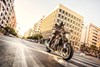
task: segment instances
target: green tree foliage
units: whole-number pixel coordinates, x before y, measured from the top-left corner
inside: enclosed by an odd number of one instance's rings
[[[0,33],[2,33],[2,29],[0,27]]]
[[[90,48],[93,50],[97,50],[97,47],[95,45],[91,45]]]
[[[17,36],[17,34],[14,28],[12,28],[8,26],[6,27],[5,28],[6,32],[7,32],[15,36]]]
[[[40,34],[36,34],[27,38],[29,39],[33,39],[38,40],[44,37]]]
[[[0,29],[0,33],[4,33],[4,31],[1,27]]]

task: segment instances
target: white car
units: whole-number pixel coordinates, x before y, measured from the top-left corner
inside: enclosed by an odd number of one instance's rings
[[[80,53],[79,55],[84,56],[85,54],[84,53]]]

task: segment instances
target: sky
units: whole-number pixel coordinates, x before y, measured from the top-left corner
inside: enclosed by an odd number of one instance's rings
[[[53,9],[54,11],[55,7],[56,7],[60,4],[62,4],[68,8],[74,11],[84,17],[84,24],[92,23],[93,24],[99,27],[100,27],[100,0],[15,0],[14,4],[15,8],[14,7],[16,15],[17,27],[18,31],[19,29],[19,33],[20,35],[24,35],[24,34],[28,29],[32,28],[34,24],[40,20],[43,16],[46,16],[52,12]]]

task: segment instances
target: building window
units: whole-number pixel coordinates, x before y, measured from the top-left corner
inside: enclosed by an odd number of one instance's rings
[[[9,8],[10,6],[10,4],[8,3]]]
[[[80,22],[81,22],[80,18],[79,21]]]
[[[4,0],[3,1],[3,2],[6,6],[6,1]]]
[[[11,15],[11,13],[8,14]]]
[[[98,34],[94,32],[93,34],[98,35]]]
[[[71,29],[71,24],[70,27]]]
[[[72,24],[72,19],[71,22]]]
[[[96,43],[94,42],[91,43],[96,45]]]
[[[75,24],[75,21],[73,21],[73,24]]]
[[[6,19],[4,15],[3,19],[5,20]]]
[[[66,16],[68,14],[66,11]]]
[[[69,26],[68,22],[67,24],[67,28]]]
[[[97,39],[96,35],[95,37],[94,35],[93,37]]]
[[[76,29],[79,31],[79,28]]]
[[[68,23],[70,21],[69,17],[68,19]]]
[[[3,16],[3,13],[1,13],[1,16]]]
[[[8,24],[8,19],[7,22]]]
[[[71,15],[71,18],[73,18],[73,15]]]
[[[5,22],[3,21],[0,23],[3,24]]]
[[[2,10],[4,11],[5,10],[3,5]]]
[[[77,20],[78,22],[78,17]]]
[[[57,20],[58,24],[60,20],[58,18]]]
[[[59,12],[62,12],[62,9],[59,9]]]
[[[76,19],[75,15],[74,18],[75,19]]]
[[[69,16],[70,18],[70,13]]]
[[[78,27],[75,27],[75,31],[77,28]]]
[[[61,12],[64,14],[65,14],[65,11]]]
[[[11,2],[11,0],[10,0],[10,4]]]
[[[7,15],[7,12],[5,12],[5,15]]]
[[[62,20],[64,17],[65,16],[62,16]]]
[[[58,17],[62,16],[60,15],[62,14],[58,14]]]
[[[7,6],[7,12],[9,10]]]
[[[8,21],[10,19],[8,16]]]
[[[68,17],[65,17],[65,21],[67,18]]]
[[[76,34],[79,35],[79,33]]]
[[[91,39],[96,42],[98,41],[96,39]]]
[[[80,24],[77,25],[80,26]]]

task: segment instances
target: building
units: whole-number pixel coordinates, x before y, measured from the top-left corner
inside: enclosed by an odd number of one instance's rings
[[[33,31],[32,30],[34,36],[35,33],[36,34],[41,34],[40,27],[41,24],[44,17],[44,16],[36,23],[35,23],[32,29]]]
[[[3,27],[9,26],[15,28],[16,26],[16,18],[14,8],[14,0],[0,0],[0,7],[1,5],[0,10],[0,27],[5,28]]]
[[[94,46],[100,47],[98,45],[100,42],[100,28],[92,24],[88,24],[90,25],[87,27],[87,30],[86,41],[86,45],[90,47],[92,45],[96,45]]]
[[[39,22],[35,24],[34,23],[33,32],[33,36],[35,34],[39,34],[40,32],[40,22]]]
[[[25,32],[24,37],[24,38],[28,39],[26,38],[32,36],[33,32],[32,33],[32,29],[29,29],[29,30]]]
[[[98,37],[99,39],[98,40],[97,47],[100,48],[100,29],[99,27]]]
[[[47,38],[51,35],[52,29],[55,23],[57,23],[61,22],[65,23],[65,29],[66,31],[70,30],[74,30],[73,31],[71,34],[71,38],[70,38],[72,43],[76,50],[78,50],[80,46],[80,41],[82,29],[84,18],[80,15],[66,7],[61,4],[60,3],[59,7],[50,14],[45,18],[43,19],[41,24],[40,25],[40,30],[44,38]]]

